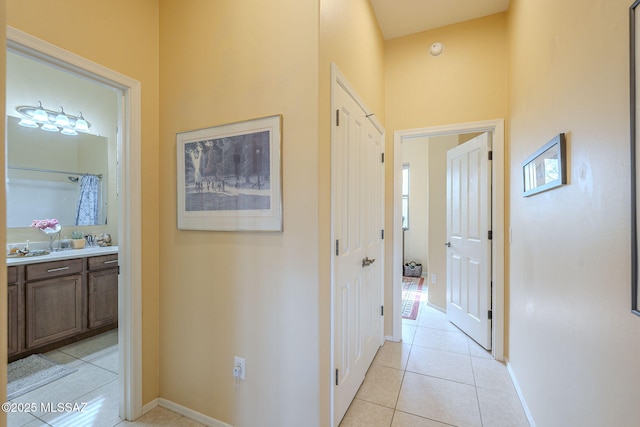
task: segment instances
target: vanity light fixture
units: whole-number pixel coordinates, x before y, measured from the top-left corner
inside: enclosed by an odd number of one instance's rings
[[[50,132],[60,132],[65,135],[78,135],[78,132],[88,132],[90,125],[85,119],[81,113],[77,116],[65,113],[62,106],[57,112],[44,108],[39,100],[37,106],[19,106],[15,108],[23,117],[19,123],[22,126],[32,128],[40,127],[42,130]]]

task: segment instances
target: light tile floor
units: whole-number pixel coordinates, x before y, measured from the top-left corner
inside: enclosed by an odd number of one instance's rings
[[[447,321],[444,314],[426,305],[424,295],[417,320],[403,320],[403,339],[401,343],[387,342],[379,350],[362,385],[342,422],[340,427],[375,427],[494,426],[516,427],[529,425],[505,366],[491,358],[488,353]],[[46,353],[57,362],[77,367],[77,371],[59,380],[16,398],[14,402],[88,403],[82,413],[8,413],[8,426],[101,427],[149,426],[196,427],[201,424],[168,410],[158,407],[134,422],[121,421],[118,415],[118,356],[117,331],[116,330]]]
[[[529,426],[527,419],[505,365],[493,359],[489,353],[447,321],[446,314],[426,305],[426,292],[423,292],[418,316],[416,320],[403,319],[402,342],[397,343],[388,341],[380,348],[356,396],[339,427],[383,427],[496,426],[512,427]]]
[[[36,403],[40,408],[40,403],[87,403],[82,412],[59,413],[35,411],[30,413],[9,413],[7,417],[7,427],[27,426],[32,427],[48,426],[61,427],[122,427],[131,426],[135,427],[146,426],[196,427],[203,425],[159,406],[134,422],[122,421],[118,415],[119,394],[118,385],[118,354],[117,329],[102,334],[73,344],[45,354],[58,363],[76,367],[77,371],[65,377],[16,398],[11,402],[24,403]]]

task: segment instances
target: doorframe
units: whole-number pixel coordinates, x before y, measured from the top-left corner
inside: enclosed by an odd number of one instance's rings
[[[492,170],[492,295],[492,356],[497,360],[504,361],[505,301],[505,213],[505,183],[504,178],[505,170],[504,118],[484,121],[462,123],[404,130],[394,132],[394,190],[392,267],[393,277],[392,281],[393,287],[393,332],[392,339],[400,342],[402,335],[402,319],[401,315],[402,293],[402,214],[401,210],[402,176],[402,142],[404,138],[431,137],[463,133],[492,132],[493,165]]]
[[[120,201],[119,206],[118,255],[121,264],[118,288],[118,307],[119,379],[119,412],[122,419],[133,420],[142,415],[142,322],[141,225],[141,177],[140,173],[141,157],[141,86],[140,82],[12,27],[6,26],[7,48],[110,87],[120,91],[119,102],[118,162],[117,175]]]

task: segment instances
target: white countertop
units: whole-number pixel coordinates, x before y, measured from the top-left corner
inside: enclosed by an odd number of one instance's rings
[[[52,252],[46,255],[34,256],[6,257],[6,262],[7,266],[37,263],[47,262],[68,259],[81,258],[118,253],[118,246],[95,247],[86,247],[83,249],[68,249]]]

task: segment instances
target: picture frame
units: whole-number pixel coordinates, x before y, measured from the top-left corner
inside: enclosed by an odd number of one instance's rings
[[[567,181],[566,174],[566,141],[564,133],[560,133],[524,161],[522,165],[523,175],[523,196],[526,197],[564,185]]]
[[[234,231],[283,231],[282,204],[282,168],[281,163],[282,141],[282,115],[275,115],[201,129],[177,133],[177,228],[184,230]]]
[[[639,0],[635,0],[629,8],[629,23],[630,71],[630,157],[631,187],[631,262],[632,266],[631,283],[631,313],[640,316],[639,270],[638,261],[639,246],[638,235],[638,229],[640,218],[638,218],[638,205],[640,186],[637,171],[637,165],[639,164],[637,144],[640,139],[638,122],[640,111],[638,107],[639,102],[638,83],[640,79],[640,66],[636,52],[640,43],[640,32],[637,27],[640,19]]]

